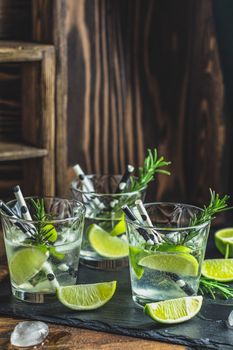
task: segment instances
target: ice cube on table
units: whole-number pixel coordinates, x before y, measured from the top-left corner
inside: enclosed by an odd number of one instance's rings
[[[36,321],[25,321],[18,323],[14,329],[14,330],[11,335],[10,341],[13,346],[24,347],[34,346],[39,344],[42,343],[47,336],[49,332],[48,326],[44,322]]]
[[[233,329],[233,311],[231,311],[230,315],[229,313],[227,324],[229,328]]]

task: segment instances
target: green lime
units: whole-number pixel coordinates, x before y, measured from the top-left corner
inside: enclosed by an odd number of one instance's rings
[[[153,319],[158,322],[168,324],[181,323],[189,320],[195,316],[200,310],[202,305],[203,297],[201,296],[191,296],[189,297],[184,297],[175,299],[167,300],[159,302],[147,304],[144,308],[145,313],[149,315]]]
[[[111,281],[113,282],[108,282],[92,284],[75,285],[71,286],[61,287],[57,288],[57,296],[60,302],[69,308],[75,310],[90,310],[99,308],[105,304],[111,299],[115,292],[116,288],[116,281]]]
[[[90,225],[87,231],[87,235],[91,246],[98,254],[104,257],[111,258],[120,258],[128,256],[128,243],[122,239],[117,237],[113,237],[99,226],[95,224],[91,224],[93,225]]]
[[[12,280],[18,285],[20,285],[28,281],[40,271],[42,266],[48,257],[39,249],[31,247],[33,248],[24,248],[18,251],[14,254],[10,260],[9,264],[9,268]]]
[[[233,259],[205,259],[202,265],[202,275],[207,278],[217,280],[215,281],[226,282],[233,281]]]
[[[215,244],[217,248],[220,252],[222,254],[228,258],[229,257],[233,258],[233,228],[226,228],[224,229],[218,230],[215,234]]]
[[[142,266],[138,265],[138,263],[147,253],[143,252],[145,251],[139,248],[134,246],[130,246],[129,249],[129,255],[131,266],[138,279],[140,279],[142,276],[144,272],[144,268]]]
[[[195,277],[198,275],[198,263],[196,259],[192,255],[188,254],[181,253],[177,254],[169,253],[160,253],[158,252],[143,258],[139,261],[139,265],[141,266],[166,272],[174,273],[178,275],[183,275]]]
[[[126,231],[126,227],[124,219],[120,220],[117,224],[112,230],[111,233],[110,231],[111,236],[117,236],[125,233]]]
[[[181,245],[174,245],[166,243],[164,243],[160,245],[159,246],[157,250],[157,251],[166,252],[175,252],[186,253],[190,253],[191,251],[191,249],[189,247]]]
[[[48,239],[47,240],[51,242],[55,242],[57,239],[57,232],[53,225],[49,224],[46,224],[43,228],[42,230],[43,232],[44,237]]]

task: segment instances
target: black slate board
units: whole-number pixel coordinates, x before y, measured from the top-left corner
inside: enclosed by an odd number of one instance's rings
[[[182,324],[169,326],[156,324],[148,316],[144,315],[141,309],[136,308],[131,298],[130,286],[128,269],[114,272],[98,271],[80,267],[79,276],[79,282],[84,282],[88,283],[114,280],[118,280],[117,290],[112,300],[102,308],[93,311],[83,312],[77,312],[68,309],[56,301],[53,303],[41,305],[29,304],[18,301],[11,296],[9,281],[5,280],[0,285],[0,314],[40,320],[47,322],[114,333],[147,339],[152,339],[172,343],[180,344],[199,349],[216,349],[227,350],[233,349],[233,330],[229,329],[226,324],[226,320],[230,312],[233,308],[233,301],[222,301],[214,302],[206,297],[201,311],[194,319]],[[213,247],[209,247],[208,251],[212,251]]]

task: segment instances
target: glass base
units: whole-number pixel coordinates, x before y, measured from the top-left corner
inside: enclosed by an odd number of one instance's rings
[[[81,264],[90,268],[104,270],[119,270],[125,267],[128,267],[128,257],[120,259],[106,259],[101,260],[89,259],[82,257],[80,257],[80,262]]]
[[[165,299],[158,299],[154,300],[140,296],[136,294],[133,294],[132,297],[133,300],[138,307],[143,308],[146,304],[160,301],[162,301]]]
[[[33,293],[34,292],[28,292],[16,289],[13,286],[12,288],[12,293],[14,296],[16,298],[22,301],[30,303],[48,303],[52,301],[56,300],[56,295],[52,293],[41,293],[37,292]]]

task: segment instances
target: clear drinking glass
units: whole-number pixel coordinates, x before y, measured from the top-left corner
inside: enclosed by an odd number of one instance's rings
[[[25,220],[20,218],[20,210],[15,200],[11,201],[6,204],[13,210],[17,217],[10,217],[1,211],[1,215],[4,238],[13,295],[17,298],[29,302],[42,303],[54,296],[56,291],[56,287],[76,284],[77,272],[84,224],[85,208],[83,204],[73,199],[69,200],[49,197],[41,198],[27,197],[25,200],[33,221]]]
[[[127,228],[127,235],[129,243],[130,270],[132,293],[133,300],[139,305],[143,306],[147,303],[197,294],[201,272],[201,268],[205,253],[209,230],[210,222],[208,221],[200,225],[192,226],[192,220],[203,210],[194,206],[176,203],[152,203],[144,205],[152,222],[153,226],[147,226],[144,224],[140,223],[140,215],[135,207],[133,211],[138,220],[134,222],[125,217]]]
[[[125,188],[125,193],[115,193],[118,185],[122,177],[121,175],[90,175],[86,178],[90,179],[94,187],[94,192],[88,192],[83,189],[82,182],[76,178],[71,184],[71,190],[74,198],[84,203],[86,207],[86,213],[84,233],[82,247],[80,255],[81,262],[87,266],[99,269],[117,269],[128,265],[128,245],[126,235],[126,228],[123,213],[121,209],[122,205],[126,204],[130,206],[134,205],[136,199],[144,199],[146,190],[146,186],[141,191],[127,192],[129,185]]]

